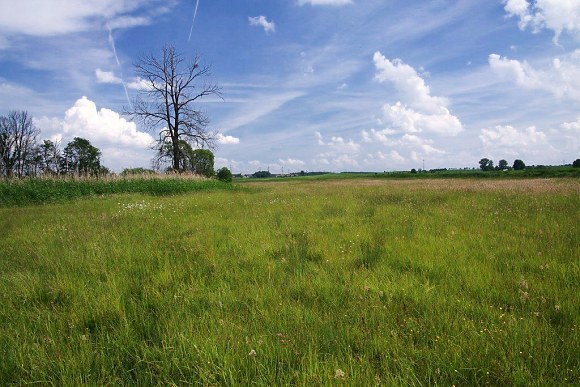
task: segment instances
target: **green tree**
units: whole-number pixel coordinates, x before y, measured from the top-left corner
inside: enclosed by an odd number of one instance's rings
[[[267,178],[271,177],[271,173],[268,171],[258,171],[254,173],[253,173],[252,177],[257,178]]]
[[[189,159],[191,167],[192,172],[207,177],[213,176],[214,172],[214,154],[210,150],[206,149],[195,149],[190,152]]]
[[[92,176],[101,174],[106,171],[106,168],[102,167],[100,162],[101,152],[99,149],[90,144],[89,140],[79,137],[75,137],[64,149],[62,162],[61,163],[61,168],[65,173],[88,176],[88,175]]]
[[[62,156],[59,147],[58,143],[54,142],[50,140],[44,140],[42,144],[37,147],[37,160],[38,166],[42,174],[54,175],[58,174]]]
[[[214,174],[214,153],[207,149],[192,149],[191,145],[183,140],[178,141],[179,163],[176,170],[174,162],[173,144],[166,142],[164,146],[158,154],[154,163],[157,169],[163,169],[163,166],[169,164],[169,170],[180,173],[185,172],[195,173],[203,176],[210,177]]]
[[[580,159],[576,159],[572,164],[573,167],[576,168],[580,168]]]
[[[482,171],[486,171],[493,170],[493,161],[487,158],[482,158],[479,162],[480,168]]]
[[[518,159],[516,159],[513,164],[513,169],[516,170],[524,170],[526,166],[525,167],[525,163],[522,160]]]
[[[508,162],[504,159],[503,159],[498,162],[498,167],[497,165],[498,170],[505,170],[509,168]]]
[[[219,181],[230,182],[232,181],[232,174],[230,170],[226,167],[222,167],[217,171],[216,175]]]

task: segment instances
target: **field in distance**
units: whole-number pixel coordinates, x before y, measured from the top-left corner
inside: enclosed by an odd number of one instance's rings
[[[171,196],[130,193],[80,199],[70,202],[0,208],[0,379],[3,384],[92,385],[156,384],[249,385],[435,385],[547,385],[580,383],[580,181],[576,179],[427,179],[399,180],[359,179],[246,182],[236,189],[211,189]]]

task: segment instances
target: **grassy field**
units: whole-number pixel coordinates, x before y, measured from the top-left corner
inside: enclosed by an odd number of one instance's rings
[[[564,179],[515,179],[396,180],[378,179],[294,180],[242,184],[242,188],[201,190],[183,195],[163,196],[134,193],[92,197],[54,204],[0,207],[0,384],[91,385],[177,384],[226,385],[536,385],[580,384],[580,180]]]
[[[7,180],[0,180],[0,207],[64,202],[85,197],[127,193],[139,193],[163,196],[198,191],[235,188],[230,184],[213,179],[207,179],[196,176],[183,175],[179,176],[169,175],[140,175],[131,177],[120,177],[88,178],[82,177],[72,178],[68,177],[56,178],[34,178]]]

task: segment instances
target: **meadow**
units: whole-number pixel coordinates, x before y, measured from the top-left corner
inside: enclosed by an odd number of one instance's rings
[[[573,178],[545,179],[356,179],[310,179],[239,183],[169,195],[139,192],[96,194],[85,198],[49,200],[48,204],[9,203],[0,208],[0,382],[6,385],[38,384],[47,385],[353,385],[580,385],[580,180]]]

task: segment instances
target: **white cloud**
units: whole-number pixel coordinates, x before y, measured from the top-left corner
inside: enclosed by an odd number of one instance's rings
[[[107,26],[111,29],[125,29],[133,27],[142,26],[148,25],[152,23],[151,18],[146,16],[128,16],[124,15],[124,16],[117,17],[107,22]]]
[[[233,111],[231,117],[227,117],[216,125],[229,131],[252,123],[272,113],[280,108],[287,103],[304,95],[303,92],[290,91],[285,93],[277,94],[263,94],[251,96],[246,100],[241,101],[240,108]]]
[[[228,136],[222,135],[224,134],[218,133],[216,137],[218,143],[221,144],[238,144],[240,141],[240,139],[232,136],[226,135]]]
[[[325,142],[320,132],[315,132],[318,145],[323,146],[324,152],[319,154],[314,163],[319,166],[332,166],[335,168],[341,168],[359,166],[355,156],[358,156],[360,149],[360,144],[357,143],[350,139],[346,141],[343,137],[337,136],[332,136],[329,142]]]
[[[445,135],[455,135],[462,131],[463,127],[458,118],[451,114],[447,108],[441,106],[438,114],[425,114],[409,108],[398,102],[394,105],[385,104],[384,109],[385,117],[396,127],[408,133],[419,133],[425,131]]]
[[[305,162],[301,160],[289,158],[285,160],[279,158],[279,162],[281,165],[293,167],[301,167],[305,165]]]
[[[144,79],[140,78],[132,78],[134,79],[129,82],[127,82],[126,86],[128,89],[139,90],[152,90],[152,87],[150,83]]]
[[[121,78],[117,77],[114,73],[115,72],[110,72],[104,71],[98,68],[95,71],[96,78],[98,83],[117,84],[121,84],[122,82]]]
[[[418,74],[414,68],[397,59],[390,61],[379,52],[375,52],[373,59],[377,72],[374,78],[380,82],[391,82],[406,104],[399,101],[395,105],[385,104],[383,109],[386,119],[396,128],[408,133],[431,132],[442,135],[455,136],[464,129],[458,118],[450,113],[447,107],[448,102],[446,98],[432,96],[429,86],[425,82]]]
[[[526,62],[521,62],[517,60],[511,59],[494,54],[489,55],[489,64],[492,69],[501,76],[512,80],[518,85],[524,88],[545,90],[553,94],[557,97],[567,97],[580,101],[580,50],[577,50],[572,53],[552,60],[550,67],[539,70],[534,68]]]
[[[372,153],[367,155],[367,159],[364,160],[365,163],[373,165],[376,164],[376,161],[381,161],[379,162],[384,163],[385,161],[397,164],[403,163],[407,161],[397,150],[393,150],[388,153],[385,153],[381,151],[377,151],[376,153]]]
[[[266,17],[264,16],[258,16],[254,17],[250,17],[248,18],[250,26],[255,26],[262,27],[266,33],[273,32],[275,32],[275,27],[276,29],[275,23],[272,21],[268,21]]]
[[[499,125],[494,128],[483,128],[479,137],[485,147],[495,149],[499,148],[504,149],[510,149],[514,152],[525,152],[527,148],[538,146],[543,146],[547,145],[547,139],[545,133],[537,130],[534,126],[529,127],[523,130],[519,130],[509,125],[503,126]]]
[[[544,29],[549,29],[555,32],[554,41],[556,44],[562,32],[566,31],[576,38],[580,38],[580,2],[577,0],[538,0],[534,1],[520,0],[504,0],[505,7],[504,8],[510,17],[514,16],[519,18],[519,26],[523,31],[527,26],[531,27],[534,32]]]
[[[407,103],[413,107],[429,113],[435,113],[439,112],[441,108],[447,105],[448,101],[444,98],[430,96],[430,87],[426,85],[424,80],[419,76],[414,68],[406,64],[400,59],[389,60],[379,52],[375,52],[373,59],[377,72],[374,78],[380,82],[391,82]]]
[[[576,121],[564,123],[561,125],[562,129],[569,131],[580,131],[580,117],[578,117]]]
[[[28,0],[24,1],[0,1],[0,35],[5,34],[11,35],[20,34],[35,36],[55,36],[75,32],[84,31],[94,28],[101,28],[102,20],[108,20],[112,28],[125,28],[149,23],[148,17],[141,15],[128,15],[127,13],[137,11],[154,4],[153,0],[135,0],[129,1],[107,0],[93,0],[89,3],[74,0]],[[167,7],[157,8],[162,9]]]
[[[135,123],[128,121],[116,112],[105,108],[98,110],[95,103],[86,97],[83,97],[75,102],[74,106],[66,111],[62,129],[66,137],[73,137],[77,136],[84,137],[97,143],[101,144],[125,146],[148,147],[152,144],[153,140],[152,136],[147,133],[138,131]]]
[[[365,130],[361,131],[361,135],[363,139],[363,142],[367,143],[378,142],[387,145],[393,145],[396,141],[392,136],[396,135],[398,132],[392,129],[386,128],[387,129],[380,130],[370,129],[370,133]]]
[[[76,101],[74,105],[66,111],[65,116],[63,120],[45,117],[41,117],[37,122],[44,136],[65,142],[71,141],[75,137],[81,137],[88,140],[103,152],[103,160],[105,165],[116,170],[131,166],[142,165],[147,165],[151,156],[148,151],[154,140],[150,134],[138,130],[135,123],[128,121],[116,112],[105,108],[98,110],[95,103],[86,97],[82,97]]]
[[[324,142],[323,138],[320,132],[314,132],[317,139],[317,143],[327,147],[334,152],[343,153],[358,153],[360,149],[360,145],[349,139],[348,141],[343,138],[339,136],[332,136],[330,142]]]
[[[324,5],[339,6],[344,5],[351,4],[354,2],[351,0],[298,0],[298,4],[302,6],[303,5],[307,4],[314,5]]]

